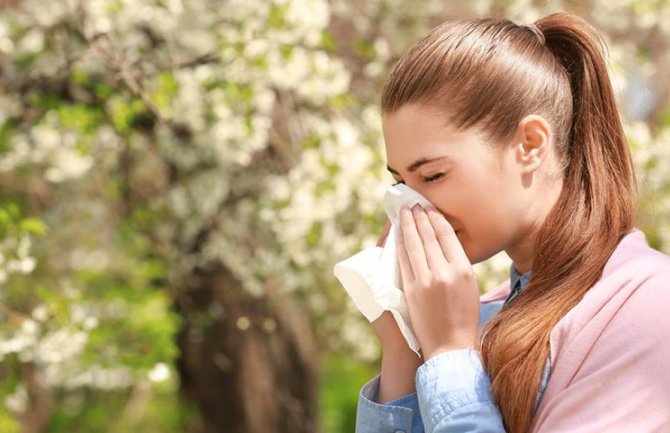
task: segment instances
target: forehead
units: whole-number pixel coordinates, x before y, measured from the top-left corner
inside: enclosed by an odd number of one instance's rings
[[[396,141],[399,139],[419,138],[423,139],[432,138],[445,138],[456,133],[453,129],[449,127],[444,115],[435,110],[416,104],[407,104],[402,106],[397,110],[391,113],[384,114],[382,121],[385,137],[393,139],[392,141]]]
[[[478,145],[484,143],[476,130],[457,131],[447,123],[444,114],[440,114],[436,110],[413,104],[406,104],[393,113],[383,115],[382,121],[388,165],[396,170],[401,170],[416,160],[423,158],[429,159],[446,156],[452,161],[457,161],[466,157],[473,152],[481,151]]]

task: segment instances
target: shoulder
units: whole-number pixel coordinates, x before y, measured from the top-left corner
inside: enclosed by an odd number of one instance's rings
[[[624,275],[628,277],[641,275],[655,280],[663,276],[667,276],[670,271],[670,257],[650,247],[647,242],[644,233],[637,229],[635,229],[625,236],[621,241],[609,259],[603,271],[602,279],[606,280]]]
[[[599,291],[605,299],[610,295],[615,304],[621,303],[614,317],[624,320],[634,320],[639,327],[645,320],[641,315],[655,311],[670,311],[670,257],[650,247],[643,238],[644,235],[639,232],[635,234],[638,239],[634,241],[624,239],[621,246],[616,250],[605,269],[600,280],[592,290],[595,298]],[[670,326],[670,314],[648,316],[648,318],[655,318]]]
[[[670,258],[648,246],[641,231],[634,231],[623,239],[609,260],[600,279],[584,296],[558,323],[552,331],[551,341],[552,357],[564,355],[577,363],[583,362],[583,357],[599,358],[599,362],[615,357],[620,357],[622,353],[631,354],[636,353],[644,357],[670,359],[670,314]],[[664,345],[663,349],[653,353],[653,346]]]
[[[643,420],[654,428],[642,428],[646,431],[657,431],[659,425],[667,426],[670,410],[667,402],[670,397],[670,374],[667,368],[670,360],[670,258],[640,242],[627,240],[613,255],[601,279],[590,289],[579,303],[563,317],[552,331],[550,343],[551,347],[552,373],[544,399],[541,417],[544,423],[564,423],[574,416],[575,407],[582,405],[588,409],[592,422],[603,426],[597,431],[613,431],[613,427],[639,423]]]
[[[573,380],[604,380],[619,389],[639,393],[639,389],[645,389],[644,397],[662,396],[670,397],[670,374],[667,368],[670,362],[670,259],[652,254],[649,261],[636,263],[640,266],[631,269],[625,283],[618,286],[608,302],[594,304],[591,316],[583,315],[571,325],[579,324],[582,328],[579,335],[573,333],[569,343],[562,349],[581,351],[582,359]],[[626,386],[620,385],[625,380]],[[609,387],[610,393],[615,388]]]
[[[587,314],[592,313],[594,317],[601,316],[610,320],[636,321],[638,329],[644,320],[640,315],[654,311],[670,311],[670,257],[650,247],[647,243],[643,233],[638,230],[634,230],[623,239],[612,255],[604,269],[600,280],[589,290],[580,303]],[[661,317],[656,315],[646,317],[660,320],[670,326],[670,315],[666,314]]]
[[[606,304],[615,304],[616,310],[640,308],[644,303],[653,303],[657,305],[649,305],[648,308],[669,306],[670,300],[670,257],[650,247],[646,241],[644,233],[639,230],[635,229],[622,239],[608,261],[598,282],[587,293],[581,303],[602,304],[597,308],[601,308]],[[612,316],[616,313],[611,311]]]
[[[621,286],[615,295],[621,298],[621,305],[613,316],[611,327],[620,324],[622,332],[625,328],[631,328],[626,333],[648,338],[654,335],[668,335],[665,342],[670,343],[670,334],[666,333],[670,326],[670,264],[670,257],[647,246],[639,249],[637,253],[624,262],[608,276],[603,278],[603,285],[610,285],[615,288],[612,282],[617,282],[616,286]]]

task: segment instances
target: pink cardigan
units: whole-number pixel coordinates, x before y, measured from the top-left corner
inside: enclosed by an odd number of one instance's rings
[[[552,331],[550,341],[551,375],[533,423],[532,433],[577,432],[616,432],[627,433],[670,432],[670,258],[649,247],[642,232],[636,229],[624,237],[606,264],[602,277],[586,294],[582,300],[559,321]],[[481,297],[482,303],[505,299],[510,292],[509,281]]]

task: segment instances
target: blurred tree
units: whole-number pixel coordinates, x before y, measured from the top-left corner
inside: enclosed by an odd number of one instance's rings
[[[86,387],[126,389],[161,377],[165,362],[176,360],[182,394],[197,409],[188,420],[188,431],[314,431],[316,423],[316,353],[306,311],[281,295],[306,287],[296,279],[309,260],[298,265],[294,256],[311,259],[306,249],[290,251],[276,237],[289,235],[305,248],[319,241],[321,220],[333,215],[286,215],[294,229],[292,235],[273,213],[281,211],[293,192],[287,173],[297,164],[302,146],[316,148],[334,134],[331,128],[323,128],[336,113],[325,106],[314,111],[312,105],[343,97],[349,75],[322,50],[323,30],[328,21],[328,4],[316,0],[304,6],[261,2],[170,2],[101,2],[25,3],[3,19],[4,85],[10,109],[5,119],[3,164],[9,183],[26,172],[51,196],[28,211],[50,221],[50,236],[37,246],[40,268],[30,278],[13,282],[14,303],[34,313],[26,321],[34,335],[24,350],[6,349],[16,355],[11,390],[24,430],[57,429],[61,404],[38,405],[20,374],[35,363],[34,376],[48,397],[59,388],[69,395],[82,395]],[[77,342],[66,357],[29,352],[50,336],[39,333],[42,321],[62,340]],[[117,423],[121,430],[143,409],[130,394],[127,421]],[[170,303],[181,320],[175,346],[161,339],[173,337],[177,322],[167,307]],[[104,317],[110,302],[120,302],[125,308],[114,317]],[[24,288],[41,280],[44,288],[36,297]],[[322,184],[300,184],[332,194],[327,178]],[[92,349],[105,341],[113,345],[96,356]],[[19,186],[17,194],[33,202],[37,197]],[[327,161],[315,163],[322,177],[327,177]],[[71,251],[56,247],[65,239]]]

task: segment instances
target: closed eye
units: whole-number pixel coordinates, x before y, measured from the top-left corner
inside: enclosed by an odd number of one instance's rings
[[[421,180],[425,183],[428,183],[436,180],[442,177],[446,173],[438,173],[429,177],[425,177]],[[394,186],[399,184],[403,184],[406,182],[402,181],[397,181],[397,182],[392,185]]]
[[[427,182],[426,183],[434,181],[440,178],[445,174],[443,173],[437,173],[437,174],[427,177],[423,179],[423,182]]]

